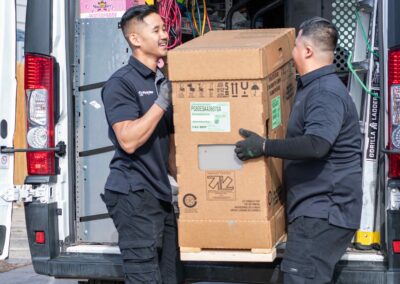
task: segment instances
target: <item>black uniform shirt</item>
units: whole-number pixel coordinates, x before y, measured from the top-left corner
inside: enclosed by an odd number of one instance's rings
[[[116,71],[106,83],[102,91],[102,97],[109,126],[109,138],[116,147],[115,155],[110,163],[110,173],[106,182],[105,188],[111,190],[126,193],[130,190],[134,191],[143,189],[147,190],[158,199],[171,202],[171,190],[168,178],[169,136],[173,132],[172,109],[169,108],[146,143],[141,146],[132,154],[126,153],[119,145],[115,134],[111,126],[118,122],[137,119],[144,115],[152,106],[157,97],[158,91],[160,84],[165,78],[160,69],[155,73],[135,58],[131,56],[128,64]]]
[[[357,111],[353,102],[346,88],[335,73],[335,65],[328,65],[305,75],[299,78],[297,92],[288,123],[287,138],[310,134],[323,138],[331,144],[331,150],[324,159],[304,160],[285,160],[284,167],[284,180],[287,193],[287,210],[289,223],[299,216],[304,216],[328,219],[331,224],[347,228],[357,229],[360,223],[362,200],[361,175],[361,136]]]

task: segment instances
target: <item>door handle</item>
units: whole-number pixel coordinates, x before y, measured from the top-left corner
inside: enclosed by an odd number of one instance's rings
[[[53,151],[55,152],[57,156],[61,157],[65,155],[66,153],[66,145],[63,141],[59,141],[56,147],[50,148],[22,148],[16,149],[13,147],[0,146],[0,153],[7,154],[21,152],[48,152]]]

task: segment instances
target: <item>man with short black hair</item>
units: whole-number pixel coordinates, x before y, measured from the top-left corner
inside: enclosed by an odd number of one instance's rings
[[[338,36],[335,26],[325,19],[317,17],[301,23],[292,54],[299,76],[297,92],[288,123],[286,139],[280,140],[265,139],[248,130],[240,129],[240,133],[246,139],[237,143],[235,151],[242,161],[263,156],[277,157],[284,159],[284,184],[286,191],[286,207],[288,223],[288,235],[285,252],[281,266],[284,276],[284,284],[331,283],[335,265],[350,244],[353,236],[360,224],[362,201],[361,174],[361,136],[356,108],[346,88],[335,73],[333,62]]]
[[[175,175],[173,130],[171,96],[171,85],[157,66],[158,61],[167,54],[168,35],[164,24],[155,7],[143,5],[129,8],[122,17],[120,24],[123,34],[132,50],[132,54],[127,65],[115,72],[106,83],[102,91],[102,97],[109,129],[109,137],[117,149],[110,163],[110,172],[105,185],[104,201],[118,232],[118,242],[123,260],[125,283],[158,283],[177,283],[178,248],[177,243],[176,220],[171,201],[171,187],[168,174]]]

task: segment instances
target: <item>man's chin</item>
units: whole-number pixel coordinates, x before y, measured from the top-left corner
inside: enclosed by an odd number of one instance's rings
[[[168,49],[167,48],[163,48],[159,50],[159,55],[160,57],[164,57],[167,56]]]

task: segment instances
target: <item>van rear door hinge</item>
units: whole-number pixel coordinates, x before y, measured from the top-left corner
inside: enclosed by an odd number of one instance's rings
[[[39,200],[41,202],[47,202],[48,200],[48,192],[49,186],[47,185],[43,185],[36,187],[31,186],[33,185],[26,184],[24,185],[15,185],[11,188],[9,188],[3,191],[3,192],[0,196],[6,201],[10,202],[17,201],[28,202],[32,202],[34,198]]]

